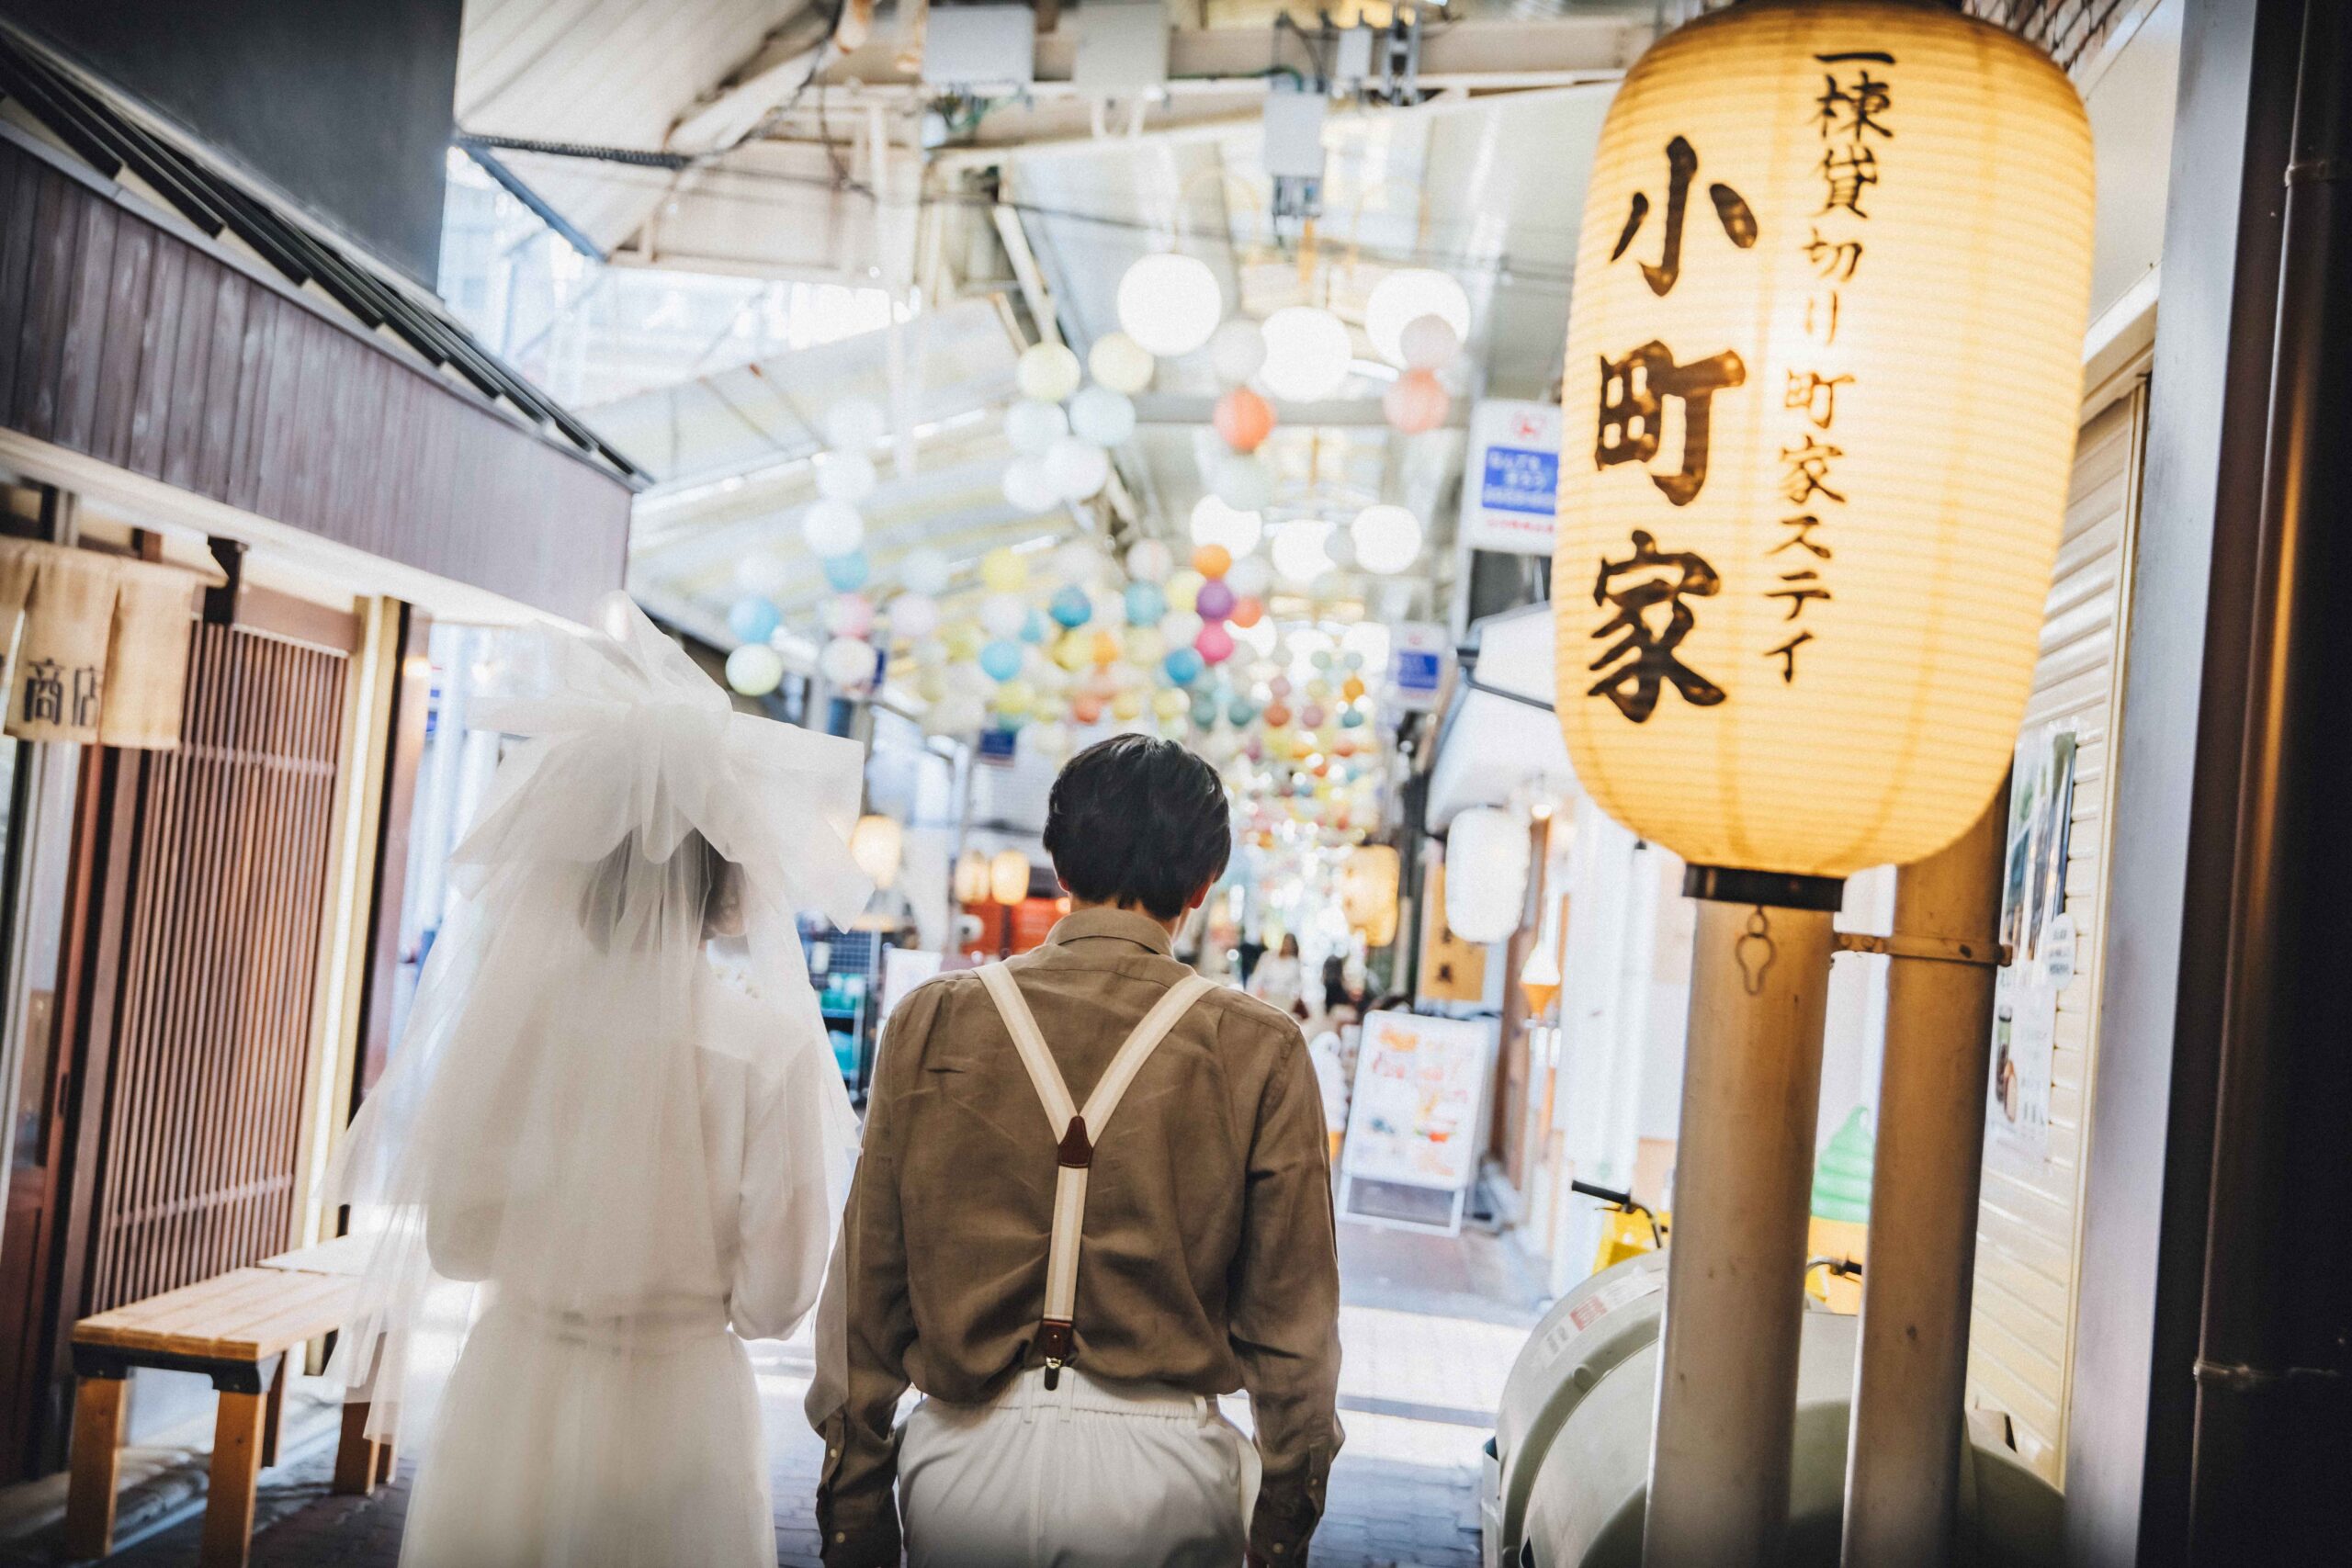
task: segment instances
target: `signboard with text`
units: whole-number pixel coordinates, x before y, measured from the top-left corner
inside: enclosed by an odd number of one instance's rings
[[[1470,548],[1508,553],[1549,556],[1554,551],[1562,423],[1560,407],[1553,402],[1487,399],[1476,404],[1471,416],[1460,515],[1461,541]]]

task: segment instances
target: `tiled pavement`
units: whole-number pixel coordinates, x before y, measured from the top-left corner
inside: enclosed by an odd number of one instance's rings
[[[1344,1282],[1342,1414],[1350,1437],[1332,1475],[1327,1515],[1313,1549],[1317,1568],[1477,1568],[1476,1470],[1504,1375],[1536,1312],[1532,1274],[1509,1243],[1474,1235],[1453,1240],[1345,1226],[1342,1240]],[[367,1500],[329,1495],[332,1412],[320,1410],[305,1423],[316,1437],[265,1477],[254,1568],[393,1568],[412,1472]],[[805,1344],[756,1348],[773,1449],[779,1561],[787,1566],[816,1563],[817,1532],[810,1502],[820,1450],[797,1414],[808,1366]],[[111,1561],[127,1568],[192,1568],[198,1559],[198,1520],[187,1517],[120,1551]],[[52,1561],[53,1528],[0,1548],[0,1568]]]

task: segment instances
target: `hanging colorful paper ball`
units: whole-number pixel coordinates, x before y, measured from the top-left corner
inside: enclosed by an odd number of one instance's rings
[[[1173,556],[1168,546],[1157,539],[1145,539],[1133,546],[1127,552],[1125,562],[1131,579],[1136,581],[1155,584],[1162,582],[1173,570]]]
[[[1442,369],[1458,355],[1462,344],[1461,336],[1444,317],[1433,314],[1418,317],[1404,327],[1398,340],[1399,355],[1405,367],[1411,369],[1433,371]]]
[[[1091,599],[1083,589],[1073,584],[1060,589],[1054,595],[1049,607],[1053,619],[1065,628],[1074,628],[1085,625],[1092,614]]]
[[[863,690],[875,677],[876,655],[872,646],[853,636],[835,636],[825,644],[819,656],[820,671],[827,682],[837,688],[853,691]]]
[[[1253,555],[1238,555],[1223,579],[1238,598],[1262,598],[1271,584],[1271,568],[1263,558]]]
[[[1109,630],[1098,626],[1090,635],[1089,649],[1089,662],[1098,668],[1107,666],[1118,660],[1122,650],[1119,639]]]
[[[876,488],[878,478],[875,464],[864,452],[853,450],[828,453],[819,460],[816,470],[816,483],[820,495],[854,505],[865,500]]]
[[[1166,688],[1154,694],[1152,699],[1153,711],[1162,721],[1174,721],[1183,718],[1189,711],[1191,700],[1187,693],[1179,688]]]
[[[871,574],[870,558],[861,549],[823,559],[822,569],[829,585],[838,592],[852,592],[865,586]]]
[[[1028,681],[1017,678],[1002,682],[994,694],[991,705],[1000,716],[1016,717],[1024,716],[1032,711],[1037,699],[1035,690]]]
[[[1114,447],[1125,443],[1134,433],[1137,418],[1134,405],[1127,397],[1104,386],[1097,385],[1082,389],[1069,403],[1069,425],[1074,434],[1101,447]]]
[[[1023,660],[1023,649],[1019,643],[1008,639],[999,638],[989,643],[980,650],[978,660],[981,670],[992,680],[1001,682],[1012,680],[1020,673]]]
[[[1091,726],[1101,720],[1104,705],[1102,699],[1091,694],[1080,694],[1070,700],[1069,711],[1071,721],[1082,726]]]
[[[909,592],[935,598],[946,592],[951,581],[950,563],[943,553],[930,547],[919,547],[907,552],[898,562],[898,574],[900,584]]]
[[[1254,453],[1271,434],[1277,422],[1274,409],[1266,400],[1247,387],[1236,386],[1221,395],[1212,408],[1212,426],[1218,437],[1233,451],[1244,454]]]
[[[1391,427],[1404,434],[1419,434],[1441,427],[1445,422],[1452,399],[1433,371],[1423,369],[1406,370],[1384,393],[1382,400],[1383,412]]]
[[[763,643],[775,633],[781,622],[781,615],[774,604],[764,597],[748,596],[737,601],[729,610],[728,622],[730,632],[742,643]]]
[[[811,504],[801,519],[802,538],[811,552],[823,559],[860,549],[864,541],[864,521],[854,507],[842,502],[824,498]]]
[[[1343,698],[1351,703],[1361,698],[1365,694],[1366,687],[1361,677],[1351,673],[1341,683],[1340,691]]]
[[[1221,621],[1227,617],[1235,607],[1236,597],[1231,590],[1222,580],[1213,577],[1199,589],[1195,601],[1195,611],[1205,621]]]
[[[729,652],[725,662],[726,678],[730,687],[742,695],[752,697],[764,696],[777,688],[785,672],[785,665],[781,653],[763,642],[752,642],[737,648]]]
[[[1263,604],[1256,597],[1241,596],[1235,599],[1227,617],[1232,626],[1245,629],[1257,626],[1263,616]]]
[[[1043,457],[1046,476],[1057,497],[1068,502],[1082,502],[1099,493],[1107,482],[1111,469],[1108,453],[1101,446],[1074,434],[1056,440]]]
[[[1018,595],[1011,592],[991,592],[981,599],[978,612],[979,624],[992,638],[1014,639],[1019,637],[1028,613],[1028,606]]]
[[[1022,456],[1041,457],[1056,439],[1069,433],[1068,418],[1059,404],[1023,398],[1014,400],[1006,410],[1003,423],[1007,442]]]
[[[1032,607],[1025,611],[1019,635],[1022,641],[1034,646],[1042,646],[1051,635],[1051,626],[1047,617],[1038,609]]]
[[[1365,716],[1359,710],[1350,708],[1340,714],[1339,722],[1343,728],[1352,728],[1360,727],[1365,722]]]
[[[1205,579],[1218,579],[1223,577],[1232,565],[1232,553],[1223,545],[1211,543],[1198,546],[1192,556],[1192,570]]]
[[[1158,631],[1170,648],[1188,647],[1198,636],[1204,623],[1195,611],[1172,608],[1159,623]]]
[[[1046,403],[1058,403],[1077,389],[1081,378],[1081,367],[1076,354],[1060,343],[1042,342],[1025,348],[1016,364],[1016,382],[1023,395]]]
[[[1155,356],[1125,332],[1114,332],[1097,338],[1088,352],[1087,367],[1096,382],[1114,392],[1131,397],[1148,387],[1156,369]]]
[[[1129,582],[1124,592],[1124,607],[1125,619],[1130,626],[1155,626],[1167,613],[1168,607],[1165,594],[1157,584],[1143,580]]]
[[[1228,722],[1237,728],[1249,726],[1258,716],[1258,710],[1248,699],[1235,696],[1227,706],[1227,716]]]
[[[941,639],[951,661],[967,662],[975,660],[987,638],[982,627],[974,622],[958,620],[945,627]]]
[[[1067,632],[1054,642],[1052,656],[1056,664],[1063,671],[1074,672],[1088,667],[1091,653],[1091,638],[1081,631],[1074,629]]]
[[[1214,272],[1202,259],[1178,252],[1148,254],[1133,262],[1121,276],[1115,296],[1115,310],[1121,329],[1157,358],[1172,358],[1195,351],[1209,340],[1224,314],[1223,294]]]
[[[1272,474],[1264,462],[1256,457],[1229,452],[1220,455],[1209,469],[1209,489],[1227,505],[1238,511],[1261,513],[1272,499]]]
[[[1293,684],[1287,677],[1277,675],[1269,682],[1269,692],[1275,699],[1285,698],[1291,695],[1294,689]]]
[[[820,617],[826,632],[837,638],[864,638],[872,630],[875,615],[874,604],[863,595],[853,592],[841,592],[828,599],[822,607]]]
[[[1170,682],[1179,686],[1189,685],[1204,673],[1204,663],[1200,654],[1191,646],[1173,648],[1162,661],[1163,671]]]
[[[1194,610],[1198,593],[1206,580],[1201,572],[1188,569],[1171,574],[1165,583],[1165,594],[1171,608],[1181,611]]]
[[[1291,711],[1278,700],[1265,707],[1263,717],[1267,726],[1278,729],[1289,724],[1292,717]]]
[[[1017,457],[1006,465],[1001,488],[1007,502],[1022,513],[1035,514],[1052,511],[1061,504],[1062,498],[1044,457]]]
[[[1193,647],[1204,661],[1211,665],[1221,664],[1233,654],[1235,645],[1233,637],[1221,623],[1210,622],[1204,626],[1194,640]]]
[[[986,709],[980,699],[970,694],[952,692],[936,703],[925,716],[927,728],[942,734],[964,734],[978,730],[986,721]]]
[[[1120,722],[1129,722],[1137,718],[1142,713],[1145,704],[1142,693],[1133,690],[1123,690],[1111,700],[1111,710],[1114,717]]]
[[[939,626],[940,611],[936,600],[923,592],[909,592],[900,593],[890,601],[888,608],[892,630],[898,635],[919,641],[930,637]]]
[[[1026,586],[1029,570],[1023,558],[1008,547],[998,547],[988,551],[981,559],[980,574],[983,584],[993,592],[1016,593]]]
[[[1238,316],[1218,325],[1208,343],[1218,379],[1229,385],[1238,385],[1255,376],[1265,363],[1267,349],[1263,331],[1254,320]]]

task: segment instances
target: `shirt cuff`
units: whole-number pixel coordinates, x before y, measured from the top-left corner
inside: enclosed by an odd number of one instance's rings
[[[1303,1467],[1278,1481],[1269,1480],[1261,1485],[1250,1533],[1250,1550],[1270,1565],[1303,1563],[1326,1505],[1326,1483],[1334,1453],[1319,1450],[1310,1452]]]

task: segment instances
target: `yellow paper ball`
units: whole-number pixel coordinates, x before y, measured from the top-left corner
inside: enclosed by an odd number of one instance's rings
[[[1198,594],[1206,581],[1201,572],[1188,569],[1171,574],[1164,586],[1165,600],[1171,610],[1190,613],[1195,609]]]
[[[1163,720],[1172,720],[1182,716],[1189,711],[1190,699],[1187,694],[1172,687],[1156,693],[1153,699],[1153,707],[1157,716]]]
[[[1034,709],[1036,698],[1035,688],[1026,680],[1017,679],[1001,683],[994,692],[991,705],[998,713],[1012,717],[1025,716]]]
[[[1028,582],[1027,562],[1009,547],[1000,547],[989,551],[982,559],[980,572],[983,583],[991,592],[1012,593],[1020,592]]]
[[[1123,650],[1119,638],[1109,630],[1099,628],[1091,633],[1089,647],[1090,661],[1098,666],[1106,666],[1114,662],[1120,658]]]
[[[1122,722],[1132,721],[1140,716],[1143,706],[1141,694],[1132,690],[1123,690],[1113,698],[1111,707],[1114,717]]]
[[[1366,687],[1360,676],[1351,674],[1343,682],[1340,689],[1343,698],[1351,703],[1360,699],[1365,694]]]
[[[1124,648],[1126,660],[1140,668],[1148,669],[1157,665],[1166,653],[1165,640],[1155,626],[1129,627],[1125,634]]]
[[[951,660],[960,663],[968,663],[977,658],[984,643],[984,635],[978,626],[967,621],[960,621],[946,627],[941,636]]]
[[[1063,670],[1075,672],[1087,667],[1092,657],[1092,639],[1081,631],[1072,630],[1066,633],[1056,641],[1054,651],[1055,661]]]

